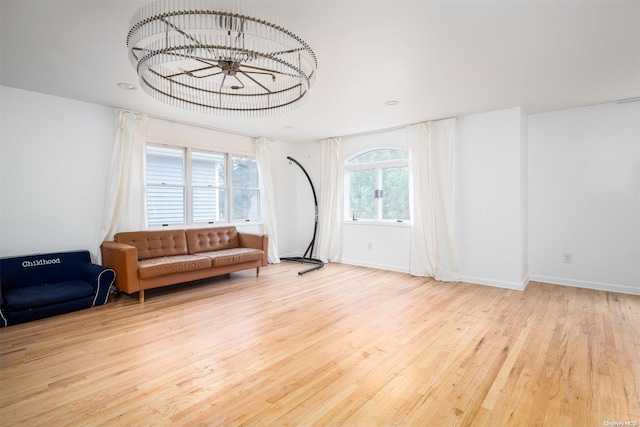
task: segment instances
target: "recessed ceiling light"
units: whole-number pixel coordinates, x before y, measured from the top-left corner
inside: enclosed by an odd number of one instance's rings
[[[400,103],[398,102],[400,101],[394,100],[390,100],[385,102],[385,105],[390,106],[394,106]]]
[[[136,88],[133,84],[121,82],[116,85],[122,89],[129,90],[133,90]]]

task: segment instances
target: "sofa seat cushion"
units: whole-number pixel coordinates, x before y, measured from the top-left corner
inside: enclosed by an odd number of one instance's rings
[[[138,261],[138,275],[140,279],[147,279],[165,275],[210,268],[212,263],[210,258],[205,256],[183,255],[170,256],[146,259]]]
[[[208,252],[199,253],[198,255],[210,257],[212,263],[212,267],[219,267],[261,260],[264,254],[262,250],[247,248],[234,248],[232,249],[226,249]]]
[[[78,280],[55,283],[50,283],[27,286],[19,288],[4,290],[4,303],[8,310],[20,310],[59,303],[94,295],[95,291],[94,287],[90,284],[84,281]]]

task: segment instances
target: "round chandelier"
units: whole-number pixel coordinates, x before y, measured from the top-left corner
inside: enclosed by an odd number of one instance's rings
[[[298,107],[304,102],[314,81],[317,62],[314,52],[300,37],[288,30],[269,21],[249,16],[246,3],[199,0],[174,1],[158,0],[139,9],[132,18],[127,39],[129,58],[139,77],[139,84],[145,92],[163,102],[179,107],[205,113],[245,117],[260,117],[286,112]]]

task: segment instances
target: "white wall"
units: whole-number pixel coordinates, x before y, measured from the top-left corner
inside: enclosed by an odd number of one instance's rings
[[[230,133],[213,129],[154,118],[150,118],[147,130],[147,140],[156,143],[182,146],[206,150],[217,150],[223,152],[231,152],[250,155],[255,155],[255,138],[248,136]]]
[[[640,103],[601,105],[529,116],[520,108],[478,114],[459,118],[457,122],[457,192],[455,214],[455,239],[463,281],[522,290],[529,280],[640,294]],[[409,233],[407,228],[346,223],[343,232],[343,262],[398,271],[408,271],[408,251]],[[345,157],[384,143],[393,132],[382,132],[378,134],[343,139]],[[562,263],[562,253],[572,253],[573,264]]]
[[[288,155],[299,162],[308,173],[313,183],[317,198],[320,194],[320,150],[319,143],[296,144],[279,142],[273,145],[272,157],[275,183],[274,188],[277,195],[277,218],[279,253],[280,257],[302,256],[308,247],[313,237],[315,218],[314,198],[308,179],[298,165],[287,160]]]
[[[640,185],[640,102],[621,104],[613,103],[529,116],[529,162],[530,176],[529,222],[530,274],[531,280],[640,294]],[[563,253],[571,253],[574,261],[570,264],[563,262]]]
[[[0,154],[0,255],[5,256],[82,249],[88,249],[95,261],[98,251],[107,177],[115,135],[116,122],[114,112],[111,108],[0,86],[1,113]]]
[[[521,277],[523,277],[523,283],[526,287],[526,281],[529,276],[529,219],[528,215],[529,197],[529,176],[528,172],[529,166],[529,154],[528,146],[529,142],[528,127],[528,117],[523,109],[521,109],[521,117],[520,158],[521,200],[520,210],[521,222],[520,235],[522,239],[522,260]]]
[[[456,126],[456,202],[454,224],[454,235],[463,281],[522,290],[527,281],[527,158],[526,117],[520,108],[515,108],[458,118]],[[341,262],[403,272],[409,272],[409,252],[410,230],[407,224],[376,225],[346,221],[343,225],[343,254]],[[344,160],[374,147],[385,147],[406,149],[406,131],[402,129],[343,138],[342,150]]]
[[[8,87],[0,86],[1,111],[0,160],[0,256],[7,256],[88,248],[95,262],[98,258],[106,188],[115,136],[118,111],[110,108]],[[152,142],[187,146],[204,149],[230,150],[237,153],[255,154],[254,138],[152,118],[147,135]],[[262,225],[258,223],[238,223],[238,228],[248,232],[262,233]]]
[[[146,134],[146,141],[156,144],[164,144],[173,146],[190,147],[196,149],[216,151],[223,153],[230,152],[236,154],[255,156],[255,137],[231,133],[205,127],[155,118],[150,118]],[[254,222],[236,222],[232,223],[241,231],[252,233],[263,233],[263,227],[260,221]],[[202,227],[205,225],[199,224],[192,227]]]
[[[602,105],[528,116],[519,108],[460,117],[457,124],[457,190],[455,222],[455,238],[464,281],[521,289],[529,274],[532,280],[640,294],[640,103]],[[111,108],[0,86],[0,256],[6,256],[87,248],[96,260],[107,176],[115,134],[116,112]],[[318,143],[295,144],[275,142],[272,155],[276,196],[278,236],[281,256],[301,256],[313,235],[313,199],[306,177],[296,165],[290,165],[285,156],[295,157],[308,171],[320,196],[320,148]],[[408,272],[409,228],[405,227],[346,223],[343,238],[343,262]],[[252,138],[156,121],[149,132],[158,142],[182,139],[192,146],[210,149],[208,140],[221,138],[247,154],[254,151]],[[345,158],[374,146],[405,147],[404,130],[345,138],[342,145]],[[563,252],[573,254],[572,264],[562,263]],[[248,230],[259,232],[259,226],[251,225]]]
[[[526,181],[526,140],[523,136],[527,121],[520,107],[459,118],[457,122],[456,149],[456,180],[455,241],[463,281],[515,289],[523,289],[527,282],[526,223],[527,188]]]
[[[347,220],[343,222],[342,253],[341,262],[350,264],[403,272],[409,272],[409,247],[410,229],[408,224],[374,224],[361,221],[351,221]],[[407,151],[407,139],[405,128],[342,138],[341,146],[343,161],[346,161],[354,156],[375,148],[391,148]]]
[[[374,225],[370,223],[353,224],[348,222],[343,224],[342,255],[340,262],[350,264],[409,273],[410,239],[410,227],[406,225],[387,224],[383,225]]]

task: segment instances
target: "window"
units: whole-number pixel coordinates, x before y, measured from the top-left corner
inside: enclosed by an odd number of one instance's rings
[[[160,146],[148,144],[146,148],[147,210],[148,221],[151,226],[167,226],[173,224],[210,224],[215,222],[260,220],[260,197],[259,182],[256,159],[252,157],[174,147]]]
[[[185,197],[184,172],[184,149],[157,147],[148,145],[146,156],[147,163],[146,172],[147,212],[149,225],[172,223],[185,223],[185,211],[184,207]]]
[[[226,156],[223,154],[193,151],[192,153],[191,174],[193,209],[193,222],[198,223],[203,222],[207,223],[225,220],[227,211],[226,170]]]
[[[348,209],[346,216],[352,220],[385,221],[404,221],[410,219],[409,208],[409,183],[407,153],[403,151],[394,149],[376,149],[361,154],[348,161],[345,167],[346,175],[346,205]]]
[[[232,156],[232,177],[233,199],[233,220],[255,220],[260,218],[260,197],[258,173],[256,159],[242,156]]]

